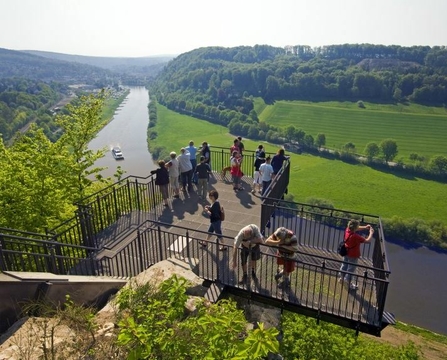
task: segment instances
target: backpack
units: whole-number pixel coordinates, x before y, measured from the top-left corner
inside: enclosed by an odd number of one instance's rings
[[[345,244],[345,241],[343,241],[339,243],[337,251],[339,255],[343,256],[343,257],[347,255],[348,251],[348,250]]]
[[[225,220],[225,214],[223,206],[221,206],[220,209],[220,220],[223,221]]]
[[[349,235],[347,239],[339,243],[337,250],[338,254],[344,257],[345,256],[348,254],[348,247],[346,247],[346,241],[349,239],[350,235]]]

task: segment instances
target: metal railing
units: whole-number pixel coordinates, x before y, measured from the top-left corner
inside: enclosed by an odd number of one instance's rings
[[[292,274],[289,289],[279,289],[274,278],[277,268],[277,260],[276,249],[266,246],[261,246],[261,260],[257,262],[255,270],[257,277],[251,280],[253,285],[239,282],[242,277],[239,248],[236,256],[237,264],[235,269],[231,268],[232,252],[232,239],[224,236],[220,239],[209,241],[204,248],[199,241],[206,241],[207,232],[151,221],[146,221],[137,228],[136,236],[112,254],[102,251],[97,252],[92,257],[92,248],[85,248],[85,257],[81,259],[70,254],[74,247],[36,239],[36,249],[29,259],[35,263],[38,270],[77,275],[102,275],[118,277],[128,277],[137,275],[156,263],[173,257],[190,260],[197,276],[207,280],[216,281],[233,289],[248,293],[250,297],[299,312],[311,311],[329,321],[336,322],[339,317],[356,323],[356,327],[369,326],[380,329],[385,297],[376,295],[377,289],[388,289],[387,271],[359,264],[356,273],[351,273],[352,281],[360,285],[355,297],[344,289],[342,284],[338,282],[338,274],[342,259],[315,254],[310,257],[308,252],[300,251],[289,261],[294,262],[296,269]],[[7,260],[14,251],[7,251],[2,254]],[[228,251],[218,251],[223,245]],[[196,264],[193,259],[200,259]],[[25,264],[19,263],[16,268]]]

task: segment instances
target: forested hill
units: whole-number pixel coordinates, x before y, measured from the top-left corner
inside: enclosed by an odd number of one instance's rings
[[[128,57],[98,57],[90,56],[74,55],[42,51],[28,50],[24,50],[23,52],[51,59],[61,60],[71,62],[76,62],[81,64],[85,64],[110,70],[120,74],[126,79],[130,76],[142,78],[155,77],[167,62],[174,58],[174,56],[167,55],[147,57],[136,57],[132,58]]]
[[[363,44],[346,44],[313,48],[299,45],[279,48],[266,45],[244,46],[231,48],[215,47],[202,48],[180,55],[168,64],[152,85],[152,89],[157,95],[160,102],[173,109],[189,112],[227,126],[235,116],[242,120],[248,117],[253,117],[253,103],[250,96],[261,96],[267,102],[278,100],[318,100],[392,102],[411,102],[433,105],[447,104],[447,47],[413,46],[409,47]]]
[[[47,58],[18,51],[9,50],[0,48],[0,78],[5,78],[18,77],[35,80],[39,80],[47,82],[54,81],[68,84],[72,83],[97,84],[106,83],[105,79],[109,80],[116,76],[111,71],[90,65]]]

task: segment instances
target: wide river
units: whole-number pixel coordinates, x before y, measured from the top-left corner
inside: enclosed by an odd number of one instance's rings
[[[423,247],[410,249],[393,243],[387,243],[387,251],[388,259],[391,270],[390,283],[386,305],[386,310],[395,314],[397,320],[405,322],[447,335],[447,287],[444,282],[447,278],[447,254],[433,251]],[[148,176],[150,171],[156,168],[147,149],[148,104],[149,98],[147,90],[143,87],[132,87],[129,94],[115,114],[114,119],[104,128],[99,132],[97,138],[90,143],[90,149],[111,148],[118,145],[122,148],[125,160],[116,161],[109,152],[95,164],[109,168],[102,172],[104,176],[111,176],[115,173],[118,165],[126,171],[126,175]]]

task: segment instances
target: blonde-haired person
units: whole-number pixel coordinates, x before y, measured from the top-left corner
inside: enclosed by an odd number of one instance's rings
[[[179,163],[177,159],[177,155],[175,152],[171,152],[170,155],[170,160],[166,165],[167,169],[168,167],[170,184],[174,192],[174,198],[179,198],[179,188],[180,190],[179,183]]]
[[[360,244],[368,242],[372,239],[374,231],[373,227],[370,225],[361,226],[358,220],[353,219],[349,221],[349,222],[344,234],[344,239],[347,250],[347,255],[343,257],[343,262],[340,268],[339,277],[339,283],[343,280],[348,284],[351,290],[357,290],[358,286],[355,282],[351,282],[352,277],[352,273],[355,273],[357,264],[360,257]],[[369,230],[369,234],[366,238],[358,234],[357,231],[362,231],[365,230]]]

